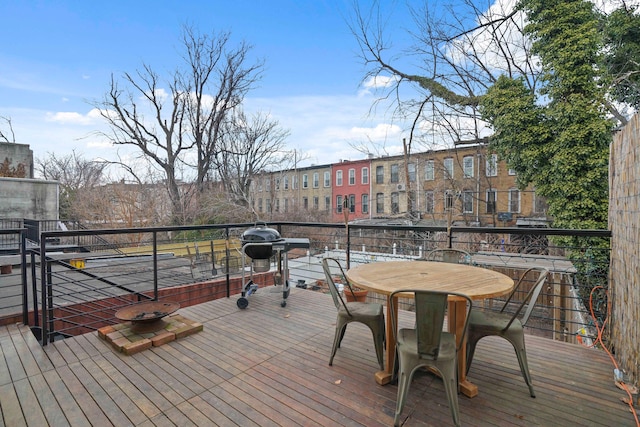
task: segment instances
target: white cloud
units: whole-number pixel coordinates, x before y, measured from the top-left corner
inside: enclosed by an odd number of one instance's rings
[[[96,124],[97,120],[99,117],[99,111],[98,114],[94,108],[89,113],[83,114],[76,112],[47,112],[45,118],[46,122],[52,122],[65,125],[76,125],[87,126]]]

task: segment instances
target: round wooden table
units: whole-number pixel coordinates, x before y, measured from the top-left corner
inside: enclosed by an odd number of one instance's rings
[[[397,314],[397,299],[389,302],[389,297],[392,292],[403,289],[413,289],[464,293],[474,300],[479,300],[501,296],[511,292],[515,283],[510,277],[495,271],[467,265],[416,260],[418,261],[394,261],[363,264],[350,269],[346,273],[348,280],[354,285],[387,296],[386,336],[387,342],[385,364],[385,371],[376,372],[376,381],[380,384],[387,384],[392,378],[395,354],[395,343],[392,329],[391,304],[394,304]],[[448,310],[448,330],[455,332],[457,339],[460,339],[465,322],[466,310],[466,302],[450,298]],[[461,392],[470,397],[477,395],[477,387],[466,379],[466,355],[463,342],[462,349],[458,356],[458,368]]]

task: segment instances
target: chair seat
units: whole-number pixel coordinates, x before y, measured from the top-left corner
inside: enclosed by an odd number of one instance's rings
[[[456,344],[455,335],[447,332],[442,332],[438,356],[438,360],[448,360],[456,358]],[[397,342],[397,347],[398,351],[403,351],[403,348],[407,348],[414,353],[417,346],[417,337],[415,329],[401,329],[398,331]]]
[[[376,303],[352,302],[347,302],[346,304],[347,308],[351,314],[351,317],[347,312],[344,307],[340,307],[338,311],[338,316],[349,318],[352,317],[356,318],[360,321],[365,320],[373,320],[383,315],[383,305]]]
[[[469,327],[470,331],[481,331],[489,333],[490,332],[497,334],[505,330],[512,318],[512,314],[490,311],[472,311],[469,320]],[[514,320],[509,327],[510,332],[523,329],[521,322],[517,319]]]

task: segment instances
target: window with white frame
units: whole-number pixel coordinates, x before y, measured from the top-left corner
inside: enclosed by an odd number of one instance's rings
[[[426,191],[425,194],[425,213],[434,213],[435,211],[435,203],[434,192],[432,191]]]
[[[455,205],[455,193],[451,190],[446,190],[444,195],[444,199],[445,205],[444,204],[445,211],[448,211],[453,209]]]
[[[349,195],[349,209],[351,213],[355,213],[356,211],[356,197],[354,194],[350,194],[352,195]]]
[[[257,181],[258,191],[261,192],[263,191],[263,182],[262,178],[258,178]]]
[[[416,180],[416,164],[414,163],[410,163],[407,165],[408,171],[409,181],[411,182],[415,182]]]
[[[349,184],[347,185],[355,185],[356,179],[355,169],[349,169],[348,172],[348,176]]]
[[[275,212],[280,212],[280,199],[278,198],[276,199],[275,200]]]
[[[444,165],[445,179],[453,179],[454,177],[454,163],[453,158],[445,158],[444,161]]]
[[[298,177],[297,175],[293,175],[292,180],[292,189],[294,190],[298,188]]]
[[[308,187],[308,176],[307,174],[303,174],[302,179],[302,187],[303,189],[307,189]]]
[[[324,174],[324,187],[327,188],[331,186],[330,173],[329,171],[325,171]]]
[[[343,211],[343,197],[340,195],[339,194],[336,198],[336,212],[338,213],[342,213]]]
[[[517,213],[520,212],[520,191],[517,189],[510,189],[509,192],[509,212],[513,213]]]
[[[314,196],[313,199],[313,209],[315,210],[319,210],[319,198],[318,196]]]
[[[508,169],[508,174],[512,176],[516,175],[516,171],[513,169]]]
[[[275,190],[279,190],[280,188],[280,178],[276,178],[275,181]]]
[[[467,156],[463,157],[463,170],[464,178],[472,178],[474,175],[474,157],[472,156]]]
[[[313,188],[318,188],[319,186],[319,173],[317,172],[316,171],[313,175]]]
[[[265,191],[271,191],[271,182],[270,178],[266,178],[265,181]]]
[[[285,175],[283,178],[283,184],[284,190],[288,190],[289,188],[289,179],[288,175]]]
[[[368,184],[369,182],[369,171],[368,167],[363,167],[361,170],[361,183],[364,184]]]
[[[435,179],[435,167],[434,160],[427,160],[425,164],[425,172],[424,179],[428,181],[431,181]]]
[[[304,196],[306,197],[303,197],[302,202],[303,200],[303,208],[306,210],[308,210],[308,197]]]
[[[343,172],[342,170],[338,170],[337,172],[336,170],[336,186],[342,186],[343,182]]]
[[[362,194],[361,199],[361,209],[363,214],[367,214],[369,211],[369,198],[368,194]]]
[[[331,200],[330,196],[325,196],[325,210],[326,212],[330,212],[331,210]]]
[[[486,158],[486,176],[497,176],[498,174],[498,158],[497,154],[492,154]]]
[[[473,213],[473,192],[469,190],[465,190],[462,194],[462,201],[463,213]]]

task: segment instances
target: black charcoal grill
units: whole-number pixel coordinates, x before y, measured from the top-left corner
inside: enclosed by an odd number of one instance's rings
[[[281,307],[285,307],[290,292],[288,262],[287,251],[296,248],[310,248],[309,239],[303,238],[287,239],[282,237],[278,231],[263,224],[257,225],[245,231],[241,236],[242,252],[242,295],[237,301],[237,305],[241,310],[248,307],[248,297],[257,291],[259,287],[253,281],[253,272],[268,272],[271,268],[271,259],[275,257],[276,270],[274,274],[274,286],[281,287],[283,296]],[[249,267],[249,280],[245,280],[247,271],[246,258],[251,260]]]

